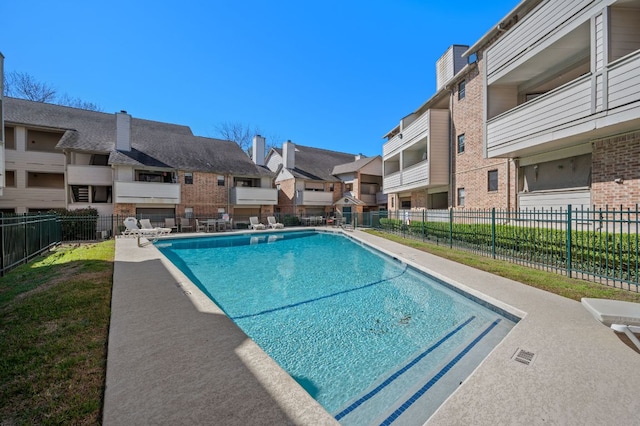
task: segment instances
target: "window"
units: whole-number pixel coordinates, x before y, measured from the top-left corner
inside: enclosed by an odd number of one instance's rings
[[[458,202],[458,206],[464,206],[465,204],[465,189],[463,188],[458,188],[457,190]]]
[[[5,173],[5,186],[8,187],[16,187],[15,172],[16,171],[10,170],[6,170]]]
[[[465,96],[465,91],[466,81],[464,80],[460,82],[458,86],[458,99],[460,100],[464,98]]]
[[[411,201],[409,200],[401,200],[401,208],[404,209],[410,209],[411,207]]]
[[[498,170],[492,170],[488,171],[488,191],[497,191],[498,189]]]
[[[193,174],[190,172],[185,172],[184,177],[184,183],[187,184],[193,184]]]
[[[16,149],[15,144],[15,131],[13,127],[6,127],[4,128],[5,134],[5,149]]]
[[[218,186],[225,186],[225,177],[222,175],[218,175],[217,180]]]
[[[184,215],[185,217],[190,219],[194,217],[193,207],[185,207],[184,211]]]
[[[466,135],[462,134],[458,136],[457,152],[459,153],[463,153],[465,150],[465,136]]]

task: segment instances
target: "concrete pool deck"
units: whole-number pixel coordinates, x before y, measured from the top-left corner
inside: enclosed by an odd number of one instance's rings
[[[329,414],[240,330],[152,245],[139,248],[135,238],[116,238],[116,246],[103,423],[108,425],[159,424],[184,425],[206,424],[227,425],[328,425],[337,423]],[[499,306],[523,315],[523,319],[429,420],[428,425],[468,424],[472,425],[549,424],[567,425],[640,424],[640,354],[623,342],[614,332],[597,321],[577,302],[425,253],[358,231],[352,231],[349,235],[367,242],[417,267],[494,299]],[[534,354],[533,362],[527,365],[513,359],[521,350]],[[395,424],[403,424],[401,416]]]

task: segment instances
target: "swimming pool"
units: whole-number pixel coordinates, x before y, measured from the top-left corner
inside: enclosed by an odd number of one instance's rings
[[[512,328],[517,318],[486,307],[462,296],[451,287],[407,265],[338,233],[298,231],[169,240],[160,241],[155,245],[229,316],[234,322],[319,402],[343,424],[389,424],[401,417],[405,424],[407,418],[423,422]]]

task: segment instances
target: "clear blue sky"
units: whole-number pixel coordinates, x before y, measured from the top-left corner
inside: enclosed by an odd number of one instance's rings
[[[355,1],[269,0],[151,1],[1,0],[0,7],[1,26],[0,51],[5,55],[5,71],[25,72],[55,87],[58,92],[99,105],[105,113],[126,110],[134,117],[188,125],[196,135],[216,137],[216,126],[225,122],[240,122],[257,127],[278,147],[287,138],[298,144],[371,156],[381,154],[384,134],[435,93],[435,61],[453,44],[473,44],[520,2],[516,0],[483,2],[476,1],[381,0]]]

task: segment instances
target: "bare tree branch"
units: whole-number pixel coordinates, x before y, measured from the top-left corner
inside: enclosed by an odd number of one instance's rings
[[[232,141],[236,143],[250,156],[251,152],[253,136],[260,134],[259,128],[239,122],[224,122],[214,127],[219,138]]]
[[[56,89],[48,84],[37,81],[34,77],[27,73],[21,72],[13,71],[5,74],[4,79],[4,95],[10,97],[25,99],[38,102],[49,103],[95,111],[102,112],[102,108],[94,103],[85,101],[79,98],[72,98],[66,93],[58,97]]]
[[[8,96],[20,98],[38,102],[47,102],[52,103],[56,97],[56,89],[46,83],[39,82],[33,77],[26,73],[13,71],[5,74],[5,95]]]
[[[85,101],[79,98],[72,98],[67,94],[65,93],[57,99],[55,103],[59,105],[67,106],[87,110],[101,112],[103,111],[101,107],[96,104],[92,102]]]

